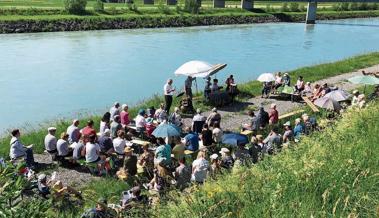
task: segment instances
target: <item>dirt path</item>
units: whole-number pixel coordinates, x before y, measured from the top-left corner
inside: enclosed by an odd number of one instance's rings
[[[234,130],[239,128],[241,124],[246,122],[248,118],[243,108],[250,105],[257,106],[263,104],[266,111],[269,108],[271,103],[276,103],[280,115],[294,110],[299,107],[302,107],[304,104],[296,102],[292,102],[287,100],[267,99],[263,99],[259,97],[255,97],[241,103],[236,103],[232,105],[218,109],[222,117],[221,127],[225,130]],[[93,177],[88,173],[71,170],[59,167],[55,170],[50,171],[57,171],[59,179],[65,184],[71,185],[75,187],[83,187],[87,184],[95,179],[100,179],[97,177]],[[346,79],[357,75],[361,75],[361,71],[365,70],[366,72],[379,71],[379,64],[374,66],[370,67],[353,72],[340,75],[314,82],[321,84],[326,83],[348,91],[356,88],[359,86],[349,83]],[[51,160],[48,154],[36,154],[35,157],[36,161],[47,164],[51,164]],[[193,120],[187,117],[184,121],[186,126],[190,126]],[[203,115],[208,116],[209,112],[204,112]]]

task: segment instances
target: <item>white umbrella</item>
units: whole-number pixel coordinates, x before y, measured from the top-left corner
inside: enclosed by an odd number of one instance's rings
[[[324,96],[324,97],[318,99],[314,101],[314,104],[322,108],[323,108],[335,111],[339,111],[341,108],[340,104],[336,101],[330,98]]]
[[[351,95],[347,92],[343,90],[338,90],[340,89],[333,91],[326,94],[324,97],[327,97],[339,102],[340,101],[344,101],[348,99]]]
[[[258,81],[263,82],[268,82],[275,81],[275,78],[273,74],[269,73],[264,73],[260,75],[257,79]]]
[[[213,67],[214,66],[207,62],[194,60],[195,61],[190,61],[185,63],[178,68],[175,72],[174,74],[177,75],[181,75],[195,77],[205,77],[207,76],[203,74],[207,74]]]

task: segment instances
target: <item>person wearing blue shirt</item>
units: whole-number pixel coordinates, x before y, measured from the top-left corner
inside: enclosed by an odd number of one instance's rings
[[[190,128],[187,128],[188,134],[184,137],[186,148],[186,150],[195,151],[197,151],[199,147],[199,138],[198,134],[190,130]]]
[[[304,127],[301,123],[301,119],[299,118],[298,117],[295,121],[294,134],[295,139],[299,139],[302,134],[304,134]]]

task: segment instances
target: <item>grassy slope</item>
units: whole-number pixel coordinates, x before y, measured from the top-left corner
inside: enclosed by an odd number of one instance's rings
[[[160,217],[298,217],[329,217],[333,216],[340,217],[379,217],[379,159],[378,155],[379,151],[379,101],[364,110],[349,111],[336,125],[323,132],[314,134],[310,137],[305,139],[294,147],[283,152],[279,155],[267,158],[254,167],[237,169],[230,175],[224,175],[216,181],[208,183],[197,191],[188,196],[183,196],[177,201],[161,207],[158,211]]]
[[[358,56],[332,63],[323,64],[302,68],[289,72],[292,77],[292,81],[295,82],[297,75],[303,75],[307,81],[313,81],[349,72],[372,65],[379,64],[379,52]],[[55,122],[43,124],[39,127],[26,129],[28,133],[22,136],[21,139],[24,144],[35,144],[34,151],[37,153],[41,153],[44,148],[43,141],[46,134],[46,127],[53,124],[57,129],[57,135],[66,130],[67,126],[69,126],[70,122],[66,120],[60,120]],[[239,84],[239,89],[243,92],[245,97],[251,97],[259,94],[261,89],[261,84],[255,80],[244,84]],[[163,100],[161,96],[153,96],[151,99],[147,100],[139,105],[130,109],[131,116],[134,117],[139,107],[140,108],[146,108],[150,106],[154,106],[157,107]],[[8,157],[9,151],[9,136],[4,138],[0,139],[0,156]],[[90,118],[95,120],[95,129],[99,128],[100,116],[94,116]],[[195,102],[195,107],[205,108],[208,107],[199,102]],[[82,127],[88,118],[82,121]],[[175,100],[174,105],[178,105],[177,99]]]

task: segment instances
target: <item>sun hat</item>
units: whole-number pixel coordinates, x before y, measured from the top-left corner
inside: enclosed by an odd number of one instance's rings
[[[356,94],[360,92],[357,90],[355,90],[351,93]]]
[[[144,109],[140,109],[138,112],[138,114],[142,116],[145,115],[145,110]]]
[[[199,108],[195,111],[199,114],[201,113],[201,109]]]
[[[216,154],[212,154],[210,157],[210,159],[214,160],[218,158],[218,154],[214,153]]]
[[[46,174],[40,174],[38,177],[38,181],[42,181],[47,179],[47,178]]]
[[[220,152],[218,153],[228,153],[231,151],[229,149],[225,148],[221,148]]]
[[[215,106],[212,110],[212,112],[217,112],[217,108]]]
[[[103,133],[105,135],[110,133],[110,129],[105,129]]]
[[[125,146],[124,152],[127,153],[132,152],[134,149],[128,146],[126,148]]]
[[[295,121],[296,123],[300,123],[301,121],[301,119],[300,118],[296,118]]]
[[[152,123],[154,120],[154,119],[150,117],[146,119],[147,124],[148,123]]]
[[[50,127],[49,126],[48,131],[55,131],[57,129],[54,127]]]
[[[127,104],[123,104],[122,107],[123,110],[127,107],[129,106]]]
[[[290,126],[291,125],[289,120],[288,122],[287,120],[287,122],[282,125],[285,126]]]

